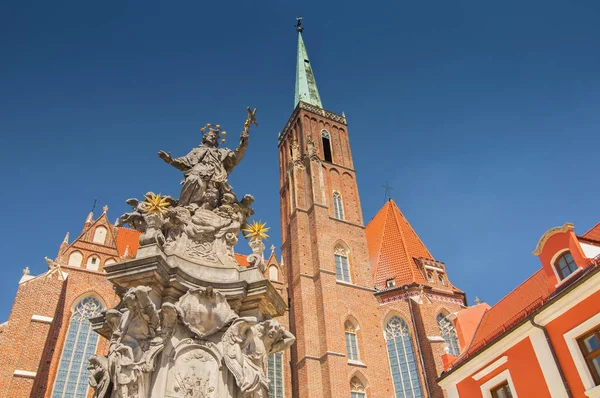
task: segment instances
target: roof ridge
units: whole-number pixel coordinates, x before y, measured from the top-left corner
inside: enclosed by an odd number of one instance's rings
[[[387,224],[387,213],[390,207],[389,202],[383,206],[369,222],[366,227],[368,227],[374,219],[378,217],[380,213],[385,212],[384,216],[385,218],[382,226],[380,235],[378,241],[376,245],[377,251],[377,257],[375,261],[375,265],[372,271],[373,276],[375,281],[379,266],[379,260],[381,256],[381,247],[383,243],[385,232],[385,228]]]
[[[400,210],[395,203],[390,199],[392,210],[392,214],[396,222],[396,226],[400,234],[402,243],[404,249],[404,253],[408,261],[409,266],[413,282],[415,282],[415,276],[414,271],[412,265],[414,264],[414,260],[409,254],[408,249],[406,245],[406,241],[403,230],[400,225],[395,211],[394,210],[394,206],[400,213]]]
[[[414,229],[411,224],[397,205],[393,200],[391,200],[395,207],[406,222],[410,228],[411,228],[419,242],[423,247],[429,255],[432,260],[435,260],[434,256],[431,253]]]

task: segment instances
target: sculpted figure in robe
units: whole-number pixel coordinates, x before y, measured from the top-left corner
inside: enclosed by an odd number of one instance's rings
[[[179,202],[183,206],[194,204],[201,205],[204,193],[209,186],[217,189],[221,195],[231,192],[231,187],[227,182],[227,177],[235,167],[239,164],[243,157],[248,145],[249,134],[247,130],[242,131],[238,147],[233,151],[227,148],[218,148],[219,130],[210,128],[203,136],[201,144],[183,157],[173,158],[170,153],[158,152],[159,157],[169,164],[184,172],[184,179]]]

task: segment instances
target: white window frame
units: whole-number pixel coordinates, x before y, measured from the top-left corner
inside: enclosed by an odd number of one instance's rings
[[[600,324],[600,312],[585,321],[576,327],[570,330],[563,335],[570,353],[573,359],[578,373],[585,389],[585,394],[589,397],[600,397],[600,386],[596,386],[595,382],[579,345],[577,339],[589,331],[599,326]]]
[[[557,266],[556,261],[566,252],[571,252],[568,248],[558,251],[552,258],[550,264],[556,278],[558,282],[554,287],[558,287],[572,278],[580,272],[581,272],[582,268],[578,266],[576,270],[562,280],[557,270]],[[572,257],[572,252],[571,255]]]
[[[486,382],[480,386],[483,398],[492,398],[491,390],[493,389],[505,381],[507,381],[512,394],[513,398],[518,398],[517,392],[514,385],[513,381],[511,377],[509,369],[506,369]]]

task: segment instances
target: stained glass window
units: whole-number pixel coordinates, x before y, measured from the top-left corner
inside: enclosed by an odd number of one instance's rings
[[[269,398],[284,398],[283,373],[283,369],[282,365],[283,359],[283,353],[279,352],[268,355],[268,376],[270,383]]]
[[[446,316],[440,313],[437,317],[437,320],[440,331],[441,334],[449,348],[449,353],[456,356],[460,355],[460,351],[457,334],[453,322],[449,321]]]
[[[89,318],[99,315],[103,308],[99,301],[93,297],[85,297],[76,306],[70,321],[61,357],[52,395],[52,398],[86,398],[88,391],[88,376],[87,363],[90,356],[95,353],[98,341],[98,334],[92,330]]]
[[[386,342],[389,360],[396,398],[422,398],[423,394],[417,368],[417,363],[409,330],[406,322],[397,316],[393,316],[388,322],[385,327],[384,337]]]
[[[336,191],[334,191],[333,196],[334,216],[335,218],[340,220],[344,220],[344,215],[343,210],[342,199],[340,193]]]

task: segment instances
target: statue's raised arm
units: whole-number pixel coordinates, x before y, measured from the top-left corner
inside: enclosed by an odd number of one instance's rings
[[[244,124],[244,128],[240,136],[240,141],[238,145],[234,151],[235,159],[232,166],[237,166],[243,158],[243,157],[248,146],[249,138],[249,134],[251,123],[258,127],[258,124],[255,116],[256,114],[256,108],[252,111],[249,106],[247,108],[248,115]]]

